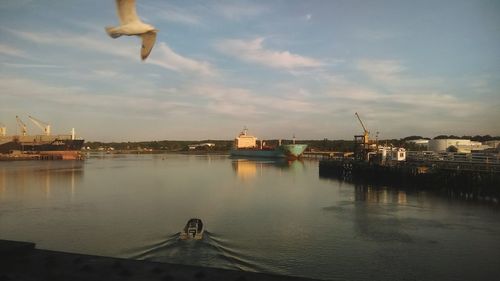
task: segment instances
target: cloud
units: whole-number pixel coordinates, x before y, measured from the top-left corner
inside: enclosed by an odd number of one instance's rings
[[[395,32],[394,31],[380,30],[371,30],[363,29],[354,32],[354,36],[357,38],[364,40],[373,41],[378,41],[391,39],[399,35]]]
[[[70,47],[77,50],[82,49],[132,60],[139,60],[139,41],[136,45],[128,44],[122,44],[122,42],[117,42],[109,38],[99,37],[89,34],[77,36],[67,33],[57,32],[59,33],[37,33],[8,29],[8,31],[22,39],[41,44],[53,45]],[[175,52],[164,42],[157,42],[150,57],[146,62],[156,65],[169,70],[184,73],[205,75],[212,76],[218,72],[208,62],[200,61],[183,56]]]
[[[269,10],[266,6],[256,4],[251,2],[247,3],[238,3],[231,1],[226,1],[228,2],[220,3],[215,5],[214,10],[226,18],[233,20],[237,20],[245,18],[254,17],[266,12]]]
[[[138,7],[144,8],[146,10],[145,14],[152,18],[157,18],[160,20],[190,25],[198,25],[202,23],[199,17],[182,8],[177,7],[175,6],[161,2],[154,5],[149,3],[148,5],[137,3]]]
[[[324,64],[316,59],[293,54],[288,51],[278,51],[266,49],[263,46],[264,37],[248,41],[235,39],[228,39],[219,41],[216,45],[217,50],[223,53],[244,61],[258,64],[274,68],[291,70],[299,68],[315,68],[322,67]]]
[[[217,72],[208,62],[195,60],[190,58],[184,57],[176,53],[164,42],[160,42],[156,48],[157,48],[155,56],[150,59],[149,62],[162,67],[168,69],[179,72],[197,73],[202,75],[209,76],[213,76],[217,74]]]
[[[7,67],[22,68],[63,68],[63,67],[58,65],[42,64],[32,64],[14,63],[9,63],[5,62],[1,64]]]
[[[100,77],[113,78],[117,77],[121,74],[119,72],[107,69],[96,69],[91,72]]]
[[[305,20],[308,21],[310,21],[312,19],[312,15],[310,14],[306,14],[305,16]]]
[[[356,111],[362,113],[371,122],[372,128],[401,137],[401,134],[411,134],[411,130],[417,130],[418,134],[425,134],[429,132],[429,127],[440,128],[448,127],[466,131],[474,131],[479,121],[475,116],[477,112],[489,112],[490,119],[497,114],[487,109],[491,106],[479,100],[473,100],[449,94],[449,89],[440,90],[434,86],[425,84],[426,80],[420,77],[401,78],[400,74],[407,69],[400,64],[392,62],[374,60],[362,65],[361,69],[373,75],[373,79],[381,82],[380,86],[375,87],[339,76],[333,76],[328,80],[328,85],[324,91],[327,97],[327,103],[334,114],[352,115]],[[456,128],[457,120],[464,124],[461,128]],[[466,119],[470,123],[466,128],[464,123]],[[431,80],[431,84],[436,82]]]
[[[0,77],[0,83],[5,91],[1,98],[13,100],[29,100],[46,103],[56,107],[65,106],[75,106],[83,110],[114,112],[137,112],[143,115],[152,115],[169,112],[178,111],[193,107],[191,103],[159,99],[158,97],[145,95],[135,96],[124,95],[121,93],[117,95],[97,93],[90,93],[87,89],[80,87],[55,85],[30,79],[15,77]],[[196,113],[196,110],[191,111]]]
[[[163,12],[162,15],[165,20],[184,24],[195,25],[199,25],[201,20],[197,17],[191,14],[186,13],[177,9],[171,9],[173,10],[168,10]]]
[[[366,59],[362,59],[357,62],[357,69],[363,72],[371,78],[372,80],[387,83],[393,83],[399,81],[401,77],[400,76],[404,73],[405,69],[400,61],[394,60],[388,60]]]
[[[26,56],[26,54],[22,51],[17,48],[8,45],[2,44],[0,42],[0,54],[5,55],[17,57],[21,57],[25,58]]]
[[[210,112],[218,114],[229,115],[238,119],[257,119],[264,120],[266,116],[284,115],[291,114],[316,112],[315,105],[307,100],[307,94],[304,89],[298,89],[297,93],[289,92],[285,95],[279,96],[275,96],[248,89],[217,84],[197,84],[184,89],[183,92],[195,95],[197,100],[201,99],[206,100],[207,108]]]
[[[84,35],[78,35],[78,36],[65,32],[41,33],[43,32],[31,32],[6,28],[1,28],[20,38],[35,43],[57,46],[71,47],[74,49],[80,49],[89,50],[101,53],[114,55],[122,57],[128,57],[133,53],[139,54],[138,47],[134,48],[133,46],[125,46],[122,44],[113,44],[111,40],[106,41],[89,33]]]

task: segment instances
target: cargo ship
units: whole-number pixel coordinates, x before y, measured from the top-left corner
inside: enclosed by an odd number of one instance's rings
[[[248,130],[246,128],[237,136],[239,137],[235,138],[233,147],[230,152],[231,156],[253,157],[272,158],[277,158],[296,159],[300,158],[307,147],[307,144],[295,144],[295,140],[293,144],[281,144],[281,140],[278,146],[274,147],[266,146],[265,142],[261,141],[259,147],[257,144],[257,138],[247,133]]]
[[[65,135],[51,135],[50,132],[50,125],[49,125],[31,117],[30,118],[37,125],[44,129],[45,134],[41,135],[27,135],[26,125],[16,116],[18,123],[21,128],[21,135],[6,136],[6,128],[1,126],[0,133],[0,155],[2,159],[12,160],[21,159],[51,159],[72,160],[81,159],[81,149],[84,143],[84,139],[76,139],[74,129],[73,129],[71,134]]]

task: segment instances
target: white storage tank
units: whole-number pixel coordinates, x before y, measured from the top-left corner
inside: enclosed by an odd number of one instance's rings
[[[428,141],[428,150],[436,152],[446,152],[447,148],[451,146],[455,146],[457,149],[465,147],[470,147],[471,145],[471,141],[466,139],[433,139]]]

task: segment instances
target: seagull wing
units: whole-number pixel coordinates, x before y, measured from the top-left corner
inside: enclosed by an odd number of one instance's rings
[[[149,55],[155,43],[156,39],[156,31],[152,31],[145,33],[141,34],[142,41],[141,56],[142,60],[145,60]]]
[[[136,11],[135,0],[116,0],[118,14],[120,21],[121,25],[123,25],[136,21],[140,21],[139,17],[137,15]]]

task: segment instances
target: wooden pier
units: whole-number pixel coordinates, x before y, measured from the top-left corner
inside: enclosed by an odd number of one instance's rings
[[[353,152],[346,152],[326,151],[307,151],[302,154],[302,157],[307,158],[325,159],[338,158],[342,158],[351,157],[353,154]]]
[[[500,198],[500,163],[484,163],[452,161],[405,161],[388,165],[382,165],[347,159],[329,159],[319,161],[319,173],[321,177],[333,177],[347,181],[360,182],[377,185],[387,185],[400,187],[405,186],[420,189],[449,189],[457,191],[464,191],[483,196],[490,195]]]

